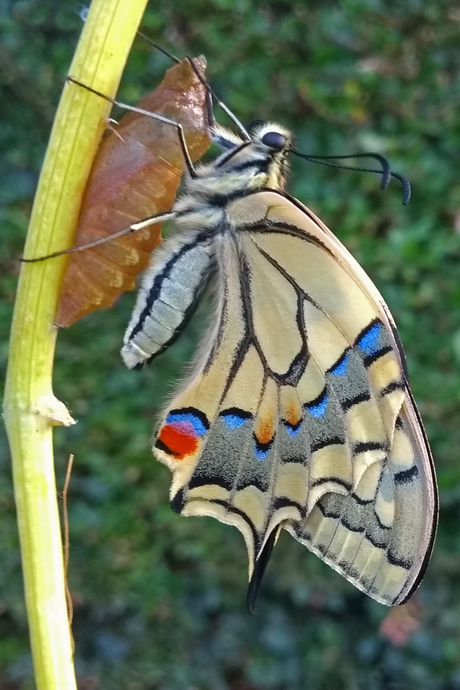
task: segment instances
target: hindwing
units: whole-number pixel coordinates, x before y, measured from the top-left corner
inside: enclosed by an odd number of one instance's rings
[[[232,203],[228,213],[238,233],[220,240],[216,254],[221,280],[221,292],[215,321],[192,377],[167,410],[155,441],[155,453],[172,471],[171,502],[182,515],[209,515],[238,528],[244,536],[249,555],[251,584],[248,598],[252,607],[262,574],[281,527],[361,589],[379,602],[394,605],[405,601],[419,584],[432,549],[437,513],[437,495],[431,455],[407,382],[402,351],[389,310],[366,274],[330,231],[311,212],[279,192],[263,191]]]

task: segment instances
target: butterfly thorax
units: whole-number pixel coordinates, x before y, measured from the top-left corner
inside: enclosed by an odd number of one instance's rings
[[[225,222],[225,209],[229,203],[263,189],[283,190],[285,186],[288,167],[288,158],[292,141],[291,133],[277,125],[270,124],[259,128],[252,133],[248,142],[233,136],[229,138],[225,129],[218,128],[213,138],[218,143],[228,149],[212,163],[199,166],[196,170],[196,177],[187,176],[185,183],[185,193],[176,203],[173,209],[180,224],[207,227]]]

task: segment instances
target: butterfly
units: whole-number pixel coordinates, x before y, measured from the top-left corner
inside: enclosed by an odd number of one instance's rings
[[[169,499],[174,510],[184,516],[210,516],[239,529],[244,538],[249,558],[248,606],[252,611],[266,565],[282,528],[362,591],[384,605],[403,604],[420,584],[432,551],[437,521],[437,494],[435,472],[427,439],[408,383],[404,352],[390,311],[369,277],[331,231],[305,206],[285,191],[290,154],[296,153],[290,131],[274,123],[259,123],[247,131],[233,115],[239,135],[218,125],[209,114],[210,137],[224,151],[211,163],[194,168],[183,147],[188,170],[184,191],[169,212],[144,223],[173,220],[176,230],[154,254],[144,277],[121,352],[126,365],[133,369],[151,361],[171,345],[192,315],[203,292],[211,286],[217,294],[214,312],[189,376],[163,414],[154,442],[154,454],[173,472]]]

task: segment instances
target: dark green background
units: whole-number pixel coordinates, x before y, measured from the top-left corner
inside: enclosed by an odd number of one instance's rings
[[[403,648],[395,646],[378,631],[389,610],[369,600],[287,535],[282,535],[268,570],[255,618],[246,613],[247,558],[240,533],[208,518],[180,519],[168,507],[169,471],[152,459],[150,440],[154,417],[192,352],[204,318],[199,316],[178,343],[147,371],[126,371],[118,355],[134,297],[127,295],[112,310],[99,312],[59,335],[54,390],[80,421],[74,429],[56,431],[56,462],[60,487],[70,451],[76,455],[70,492],[71,558],[69,580],[75,603],[76,662],[81,690],[387,690],[460,689],[460,189],[458,185],[460,130],[460,11],[457,1],[435,0],[258,3],[254,0],[158,0],[145,15],[144,32],[179,55],[205,53],[210,82],[243,121],[272,117],[295,130],[302,151],[326,154],[376,150],[390,158],[393,167],[409,177],[413,186],[413,201],[405,208],[397,181],[383,194],[376,176],[333,170],[305,162],[296,162],[289,190],[319,214],[364,266],[391,306],[405,345],[412,384],[434,451],[440,485],[441,521],[434,556],[418,594],[420,627]],[[16,2],[0,1],[0,193],[1,365],[5,367],[18,264],[37,179],[58,98],[82,25],[71,0]],[[0,447],[0,689],[33,689],[8,454],[5,439]],[[120,97],[131,104],[157,84],[168,61],[139,39],[134,47],[123,81]]]

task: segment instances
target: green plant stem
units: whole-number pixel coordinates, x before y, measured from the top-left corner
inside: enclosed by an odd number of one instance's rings
[[[52,431],[54,425],[69,425],[74,423],[66,408],[54,395],[52,389],[52,372],[57,330],[53,324],[66,257],[22,266],[18,288],[12,327],[4,407],[7,430],[11,451],[26,601],[37,690],[76,690],[71,635],[67,615],[61,537],[53,458]],[[108,113],[107,102],[74,85],[67,84],[64,89],[52,132],[36,196],[25,247],[25,257],[39,256],[71,246],[83,191]],[[93,0],[69,74],[109,96],[115,95],[124,65],[147,0]]]

